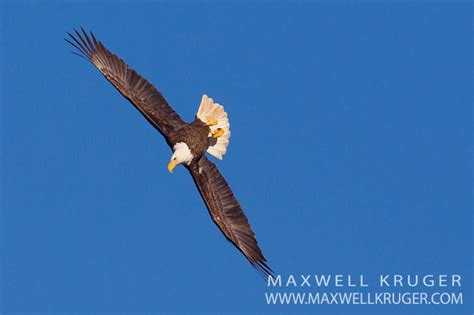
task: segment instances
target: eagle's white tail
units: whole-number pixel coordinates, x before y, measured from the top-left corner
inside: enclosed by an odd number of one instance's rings
[[[211,131],[210,136],[219,128],[225,132],[221,136],[217,138],[215,145],[211,146],[207,149],[207,152],[212,155],[221,160],[226,151],[231,133],[230,130],[230,124],[226,113],[223,106],[217,103],[214,103],[213,99],[208,97],[207,95],[203,95],[198,111],[197,116],[200,120],[207,124],[218,122],[210,127]]]

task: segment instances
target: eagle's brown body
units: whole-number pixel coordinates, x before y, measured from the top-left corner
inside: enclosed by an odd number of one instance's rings
[[[215,141],[215,139],[209,136],[210,132],[210,128],[206,124],[196,117],[192,123],[183,125],[178,129],[169,135],[169,144],[172,149],[175,144],[182,142],[186,143],[190,149],[194,157],[193,163],[198,160]]]

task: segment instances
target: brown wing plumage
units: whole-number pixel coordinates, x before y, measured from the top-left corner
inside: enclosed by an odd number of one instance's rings
[[[253,266],[266,277],[272,274],[272,270],[267,264],[266,260],[259,247],[254,233],[251,228],[247,218],[226,181],[215,165],[203,155],[198,162],[191,164],[188,168],[214,222],[233,245],[242,252]]]
[[[75,36],[69,33],[71,40],[65,39],[78,50],[77,55],[82,56],[94,64],[110,83],[139,110],[150,123],[167,139],[169,134],[180,127],[185,123],[173,109],[169,105],[160,92],[155,89],[151,84],[132,69],[121,59],[107,49],[101,42],[97,40],[91,31],[90,36],[81,28],[82,34],[75,30]]]

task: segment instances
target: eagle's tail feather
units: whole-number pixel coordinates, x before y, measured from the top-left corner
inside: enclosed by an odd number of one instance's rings
[[[218,129],[222,129],[224,132],[221,136],[217,138],[216,143],[208,148],[207,152],[212,155],[221,160],[222,160],[222,156],[226,153],[227,147],[229,143],[229,139],[231,134],[230,129],[230,124],[226,113],[223,106],[217,103],[214,103],[213,99],[208,97],[207,95],[203,95],[198,111],[197,116],[200,120],[207,124],[213,124],[210,126],[211,132],[209,136],[212,136],[212,133]]]

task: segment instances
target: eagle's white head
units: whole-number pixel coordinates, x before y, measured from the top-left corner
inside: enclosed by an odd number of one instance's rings
[[[176,143],[173,147],[173,153],[170,159],[170,161],[168,165],[168,169],[171,174],[173,170],[177,165],[184,163],[188,165],[189,165],[194,157],[192,154],[190,149],[187,144],[183,142],[178,142],[180,143]]]

